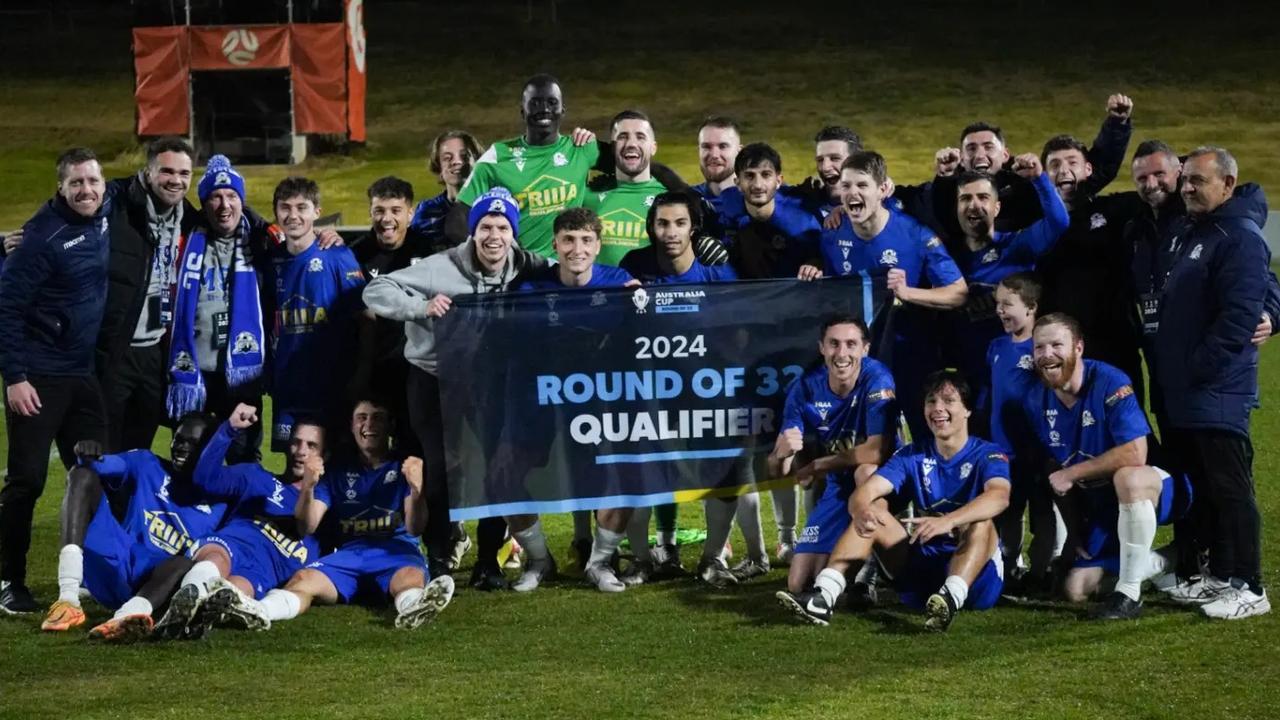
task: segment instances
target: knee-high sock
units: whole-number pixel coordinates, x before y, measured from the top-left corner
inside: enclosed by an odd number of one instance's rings
[[[760,511],[760,502],[758,493],[752,492],[738,497],[735,517],[742,532],[749,559],[759,561],[767,558],[762,531]]]
[[[1141,583],[1148,575],[1150,565],[1151,545],[1155,537],[1157,526],[1156,512],[1153,503],[1147,499],[1133,503],[1123,503],[1119,504],[1118,536],[1120,543],[1120,558],[1119,579],[1115,589],[1136,601],[1140,598]]]
[[[77,607],[80,607],[79,589],[83,582],[83,550],[79,545],[69,544],[60,549],[57,574],[59,593],[59,600],[66,601]]]
[[[736,499],[724,500],[717,498],[704,499],[704,505],[707,527],[707,537],[704,545],[702,558],[704,562],[719,557],[723,550],[732,528],[732,523],[736,508]]]
[[[588,565],[607,564],[615,553],[623,537],[623,533],[616,532],[597,526],[591,552],[588,561]],[[647,541],[645,549],[647,552]]]
[[[221,576],[216,566],[211,561],[201,561],[194,564],[182,579],[181,585],[195,584],[202,596],[206,593],[206,583],[210,580]]]
[[[591,511],[574,511],[573,514],[574,531],[573,538],[575,542],[582,540],[592,540]]]
[[[282,589],[273,589],[267,593],[261,602],[263,608],[268,618],[272,621],[286,620],[296,618],[300,611],[300,599],[295,593]]]
[[[787,542],[794,543],[797,513],[796,512],[796,488],[792,486],[772,490],[773,511],[780,542]]]
[[[634,557],[637,562],[652,562],[652,556],[649,545],[649,523],[652,509],[648,507],[636,508],[628,522],[626,533]]]
[[[548,562],[550,558],[545,536],[539,518],[529,528],[513,533],[526,555],[529,564],[543,564]]]

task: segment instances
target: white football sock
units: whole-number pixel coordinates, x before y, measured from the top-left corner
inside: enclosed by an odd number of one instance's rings
[[[967,600],[969,585],[963,578],[957,575],[949,575],[944,582],[943,587],[948,590],[956,604],[957,609],[962,608]]]
[[[602,564],[608,564],[618,547],[623,537],[623,533],[615,532],[603,527],[597,526],[591,552],[588,561],[588,565]],[[645,542],[647,543],[647,536]]]
[[[796,511],[796,494],[797,490],[795,485],[772,490],[773,512],[780,542],[787,542],[794,543],[797,516]]]
[[[767,561],[767,552],[765,548],[761,522],[759,494],[754,492],[739,496],[735,516],[742,533],[747,551],[747,557],[754,561]]]
[[[150,615],[155,611],[151,602],[144,598],[138,596],[134,596],[125,602],[113,615],[113,619],[120,619],[132,615]]]
[[[820,592],[830,608],[834,609],[838,598],[844,591],[846,586],[846,579],[843,573],[827,567],[821,571],[814,582],[814,588]]]
[[[1157,519],[1153,503],[1147,499],[1134,503],[1120,503],[1119,508],[1119,515],[1117,532],[1120,543],[1120,562],[1119,577],[1115,590],[1136,601],[1140,599],[1141,583],[1148,575],[1148,564],[1152,555],[1151,548],[1157,529]]]
[[[57,576],[59,592],[59,600],[65,601],[76,607],[80,607],[79,590],[83,582],[83,552],[81,547],[69,543],[60,550],[59,555]]]
[[[628,522],[626,533],[634,557],[637,562],[652,562],[653,558],[649,543],[649,526],[652,508],[648,507],[635,508]]]
[[[573,538],[575,542],[581,540],[592,540],[592,511],[575,511],[572,513],[574,528]]]
[[[398,614],[402,615],[410,608],[417,603],[424,593],[424,588],[409,588],[396,595],[394,599],[394,605]]]
[[[195,584],[198,589],[201,596],[207,594],[206,584],[210,580],[221,577],[220,573],[214,563],[207,561],[201,561],[194,564],[182,579],[181,585]]]
[[[543,565],[549,562],[550,557],[540,520],[538,518],[530,528],[512,533],[524,551],[529,564]]]
[[[704,544],[702,559],[705,562],[719,558],[723,552],[732,528],[732,523],[736,508],[736,502],[732,500],[728,501],[718,498],[709,498],[703,501],[707,527],[707,537]]]
[[[270,621],[287,620],[295,618],[299,615],[301,606],[300,598],[293,592],[282,589],[273,589],[267,593],[260,603],[265,614]]]
[[[665,530],[659,530],[655,532],[656,538],[656,544],[660,546],[673,546],[677,544],[676,534],[675,531]],[[647,543],[647,536],[646,538],[646,545]]]

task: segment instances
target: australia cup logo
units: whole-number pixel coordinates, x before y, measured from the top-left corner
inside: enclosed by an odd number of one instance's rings
[[[259,40],[254,32],[244,29],[233,29],[224,36],[221,46],[223,54],[232,65],[241,66],[247,65],[253,61],[259,48]]]
[[[636,309],[637,314],[641,314],[645,313],[650,300],[648,293],[644,288],[637,288],[632,295],[632,301]]]

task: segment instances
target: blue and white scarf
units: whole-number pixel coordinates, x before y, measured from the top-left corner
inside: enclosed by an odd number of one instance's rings
[[[207,244],[206,231],[202,229],[193,232],[187,241],[180,258],[180,272],[175,294],[169,365],[170,382],[167,394],[166,406],[170,417],[176,420],[186,413],[204,409],[206,391],[199,366],[195,333],[196,307],[199,299],[204,271],[204,256]],[[227,344],[226,377],[228,386],[234,388],[259,379],[263,373],[265,353],[263,322],[256,271],[249,260],[247,223],[243,221],[237,234],[228,281],[229,331]]]

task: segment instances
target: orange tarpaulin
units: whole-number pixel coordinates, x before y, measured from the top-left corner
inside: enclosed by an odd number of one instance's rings
[[[189,76],[192,71],[233,71],[243,69],[288,68],[292,80],[294,124],[296,132],[304,134],[340,134],[358,142],[365,140],[365,86],[362,0],[349,0],[345,23],[243,26],[189,27],[185,26],[134,28],[133,33],[136,78],[137,132],[142,136],[189,134]]]

